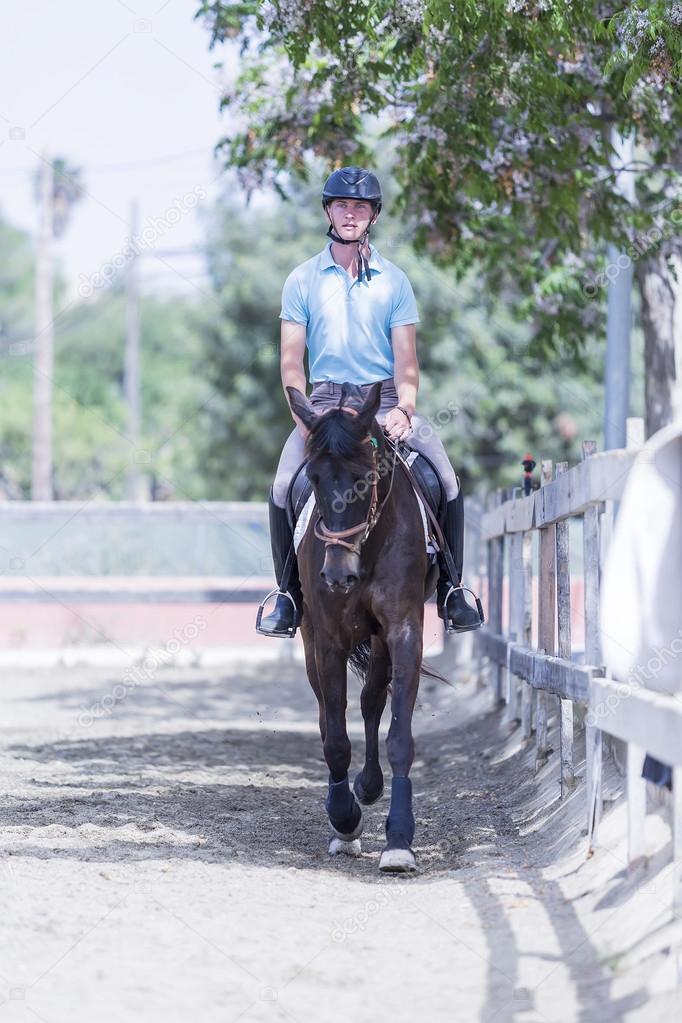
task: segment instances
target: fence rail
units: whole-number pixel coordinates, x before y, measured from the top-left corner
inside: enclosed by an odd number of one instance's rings
[[[258,603],[274,583],[270,576],[244,578],[160,577],[156,576],[124,577],[106,576],[73,578],[56,576],[21,579],[0,580],[0,604],[49,604],[55,601],[70,601],[75,603],[172,604],[213,603],[247,604]]]
[[[601,777],[604,733],[626,744],[628,819],[628,855],[631,863],[645,854],[646,784],[640,774],[646,752],[673,768],[673,905],[682,911],[682,704],[673,696],[654,692],[609,678],[602,661],[599,627],[600,578],[616,510],[638,451],[637,439],[642,437],[642,420],[628,420],[628,448],[598,453],[594,442],[584,441],[582,462],[569,470],[567,463],[542,462],[541,487],[527,496],[508,496],[501,491],[489,495],[481,521],[481,539],[487,549],[484,572],[487,576],[488,624],[477,637],[478,655],[490,664],[489,676],[497,702],[507,705],[509,716],[518,722],[529,741],[535,731],[536,770],[549,760],[548,721],[552,709],[558,710],[560,729],[559,767],[562,798],[584,783],[589,854],[596,841],[602,809]],[[568,519],[582,519],[585,647],[581,653],[572,651],[570,606],[571,578]],[[580,727],[585,731],[585,777],[579,778],[576,770],[575,733]],[[532,605],[533,535],[538,534],[537,574],[538,586],[537,609]],[[503,596],[505,575],[509,581],[509,599],[504,622]],[[536,614],[538,648],[533,650],[531,637]]]

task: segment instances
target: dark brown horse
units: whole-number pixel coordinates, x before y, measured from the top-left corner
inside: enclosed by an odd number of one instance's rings
[[[435,589],[438,570],[427,558],[420,510],[410,481],[387,446],[375,416],[380,404],[380,384],[374,385],[364,397],[357,387],[345,386],[339,407],[318,414],[302,392],[288,386],[291,408],[310,431],[306,441],[307,473],[315,492],[316,508],[297,553],[305,607],[301,624],[308,677],[319,703],[319,723],[325,757],[330,773],[326,807],[334,835],[330,843],[329,853],[361,854],[362,806],[375,802],[383,793],[378,731],[391,682],[391,719],[386,748],[392,772],[391,802],[386,825],[387,841],[379,862],[382,871],[407,872],[417,868],[411,847],[415,829],[409,775],[414,756],[412,718],[421,673],[433,674],[422,667],[424,599]],[[365,764],[354,780],[354,796],[347,781],[352,749],[346,727],[347,669],[349,663],[364,680],[361,701],[366,740]]]

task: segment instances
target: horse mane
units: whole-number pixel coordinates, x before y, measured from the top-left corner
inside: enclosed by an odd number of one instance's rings
[[[363,473],[372,468],[371,446],[365,443],[365,434],[360,432],[358,425],[358,418],[345,413],[341,408],[332,408],[314,423],[306,440],[305,453],[307,458],[327,454],[337,457],[343,461],[347,468]]]

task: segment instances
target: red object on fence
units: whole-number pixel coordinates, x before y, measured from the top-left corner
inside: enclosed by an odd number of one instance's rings
[[[532,473],[537,464],[530,453],[526,453],[523,458],[521,464],[524,469],[523,482],[524,495],[529,496],[532,489]]]

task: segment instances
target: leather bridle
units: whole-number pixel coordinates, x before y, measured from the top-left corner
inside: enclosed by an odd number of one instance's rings
[[[395,470],[397,453],[394,446],[390,484],[383,501],[379,504],[378,493],[377,444],[376,439],[370,435],[362,442],[373,444],[373,450],[372,489],[368,514],[363,521],[358,524],[343,530],[330,530],[323,522],[321,512],[318,512],[314,525],[314,535],[325,543],[325,548],[332,546],[341,546],[360,556],[362,547],[377,523],[389,497],[392,489]],[[345,538],[354,536],[363,532],[359,540],[350,542]],[[357,416],[357,410],[345,406],[343,410]]]

